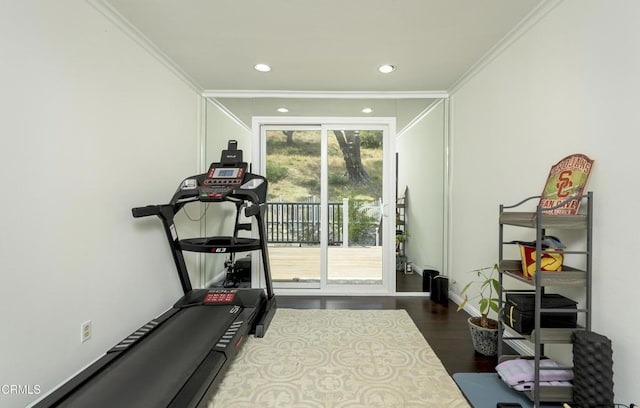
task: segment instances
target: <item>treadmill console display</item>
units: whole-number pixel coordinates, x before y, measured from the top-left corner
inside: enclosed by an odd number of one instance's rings
[[[215,180],[227,179],[238,179],[242,172],[242,168],[215,168],[210,171],[208,177]]]
[[[235,166],[224,166],[220,163],[213,163],[210,167],[204,180],[200,188],[200,201],[217,201],[221,200],[234,189],[241,187],[246,171],[246,164],[242,163]]]

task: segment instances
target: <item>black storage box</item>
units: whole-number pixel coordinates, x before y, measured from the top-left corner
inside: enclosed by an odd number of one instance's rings
[[[431,269],[425,269],[427,270],[423,270],[423,292],[431,292],[432,288],[431,282],[435,276],[439,275],[439,271]]]
[[[513,329],[522,334],[531,334],[534,328],[535,293],[507,293],[505,303],[502,312],[504,322]],[[577,321],[577,312],[558,313],[554,312],[548,312],[546,313],[541,313],[541,328],[575,328]],[[558,294],[543,294],[541,304],[541,308],[546,309],[577,309],[577,302]]]
[[[430,297],[433,302],[443,305],[448,306],[448,295],[449,281],[447,277],[440,275],[436,275],[431,280],[431,288]]]

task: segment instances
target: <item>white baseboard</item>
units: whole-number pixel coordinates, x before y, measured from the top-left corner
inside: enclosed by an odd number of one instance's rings
[[[421,276],[423,276],[423,271],[424,269],[418,265],[417,266],[414,262],[412,265],[412,268],[413,272]]]
[[[205,287],[210,287],[216,283],[222,281],[225,277],[227,272],[225,268],[224,270],[220,271],[213,276],[210,280],[205,283]]]
[[[427,266],[423,267],[414,263],[413,264],[413,271],[416,272],[422,276],[423,276],[424,272],[424,270],[437,270],[439,269],[435,267],[430,265],[425,265]]]

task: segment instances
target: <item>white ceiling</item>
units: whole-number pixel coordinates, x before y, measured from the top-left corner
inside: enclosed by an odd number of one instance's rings
[[[544,0],[98,0],[130,24],[178,67],[199,90],[357,92],[431,92],[446,91]],[[376,67],[385,63],[397,65],[397,71],[386,75],[379,73]],[[257,63],[268,63],[273,69],[268,73],[259,73],[252,68]]]

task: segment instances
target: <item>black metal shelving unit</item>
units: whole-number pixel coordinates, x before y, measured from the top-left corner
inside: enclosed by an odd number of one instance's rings
[[[396,270],[399,271],[407,272],[406,264],[408,260],[406,254],[407,224],[406,220],[407,200],[407,191],[406,188],[401,196],[397,197],[396,202],[396,238],[397,242],[396,247]]]
[[[571,344],[571,333],[577,330],[591,331],[591,321],[592,251],[593,198],[592,191],[584,195],[570,197],[556,207],[560,207],[569,200],[578,199],[585,202],[582,207],[585,211],[576,215],[549,215],[538,205],[535,212],[527,212],[517,211],[532,200],[539,200],[540,196],[530,197],[516,204],[508,206],[500,205],[499,224],[499,306],[501,310],[504,306],[504,297],[506,293],[523,291],[507,289],[505,284],[512,280],[523,282],[532,287],[528,290],[535,293],[534,330],[530,335],[504,335],[503,330],[506,325],[500,318],[498,353],[499,362],[518,357],[520,355],[504,355],[503,350],[503,342],[526,340],[534,345],[534,389],[525,392],[534,403],[534,407],[539,407],[541,402],[561,401],[568,402],[572,400],[572,387],[562,387],[540,386],[540,371],[545,368],[540,366],[540,361],[544,354],[544,344]],[[568,309],[542,308],[542,299],[546,287],[583,287],[585,294],[584,306],[570,311],[584,315],[584,324],[577,328],[541,328],[541,314],[567,313]],[[561,272],[551,272],[541,271],[541,254],[552,252],[542,248],[542,240],[549,228],[559,234],[566,230],[583,231],[585,238],[584,246],[577,250],[563,250],[565,255],[571,254],[585,257],[584,268],[580,269],[564,265]],[[535,230],[536,258],[535,275],[528,279],[523,272],[521,260],[504,259],[505,246],[514,245],[513,241],[505,240],[505,227],[525,228]],[[559,367],[569,369],[572,367]]]

